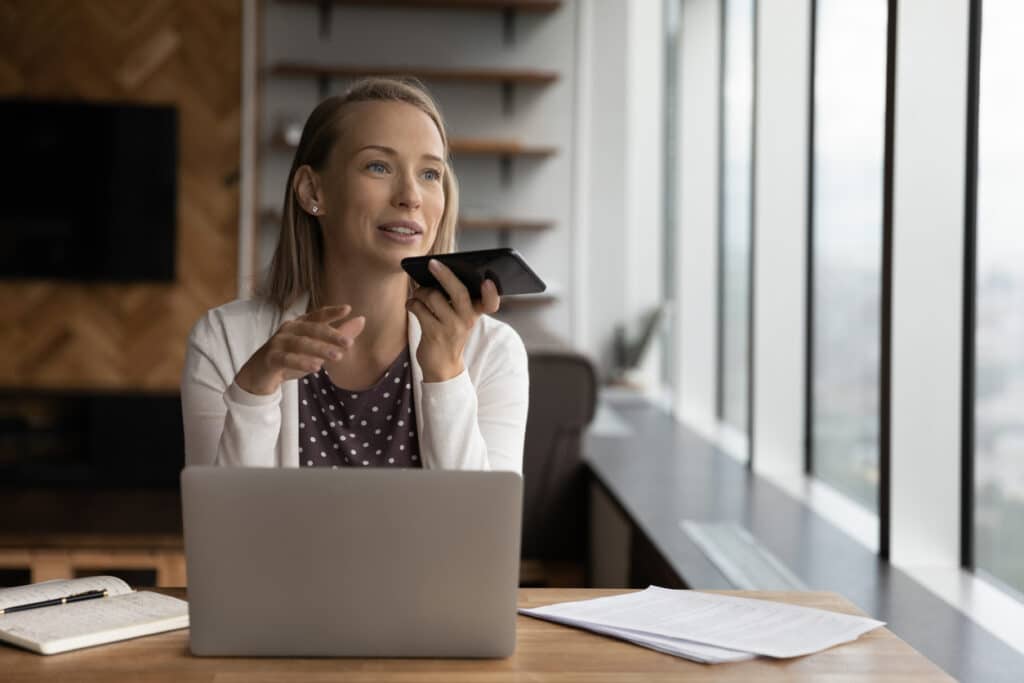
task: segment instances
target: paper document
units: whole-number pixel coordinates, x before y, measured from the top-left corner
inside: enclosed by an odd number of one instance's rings
[[[521,609],[520,612],[570,626],[579,627],[669,654],[708,664],[749,660],[755,658],[754,654],[706,645],[682,639],[659,636],[629,629],[606,627],[590,623],[582,624],[548,615],[531,614],[530,610]]]
[[[782,658],[806,655],[852,640],[885,623],[877,620],[770,601],[651,586],[643,591],[621,595],[520,610],[524,614],[596,631],[626,639],[658,639],[659,644],[681,650],[672,654],[687,656],[684,651],[695,644],[727,650],[721,653],[709,652],[708,662],[715,656],[728,657],[744,653]]]

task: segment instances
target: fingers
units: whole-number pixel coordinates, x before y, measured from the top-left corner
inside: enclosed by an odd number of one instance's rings
[[[336,330],[344,336],[352,340],[359,336],[365,326],[366,320],[365,316],[357,316],[347,320],[336,326]]]
[[[342,351],[348,350],[363,330],[366,322],[365,316],[357,316],[345,319],[351,312],[351,305],[347,305],[324,307],[302,317],[285,324],[286,331],[295,336],[303,336],[312,337],[342,347]]]
[[[474,311],[469,293],[466,287],[448,267],[436,259],[431,259],[428,264],[430,271],[439,282],[451,300],[451,305],[461,317],[466,318],[474,315]]]
[[[286,322],[272,340],[267,356],[267,364],[290,375],[296,373],[303,374],[319,371],[325,362],[340,360],[352,346],[355,338],[362,331],[366,319],[362,316],[344,321],[337,329],[330,324],[351,313],[351,307],[347,305],[320,309],[298,319]]]
[[[419,319],[422,328],[440,323],[440,321],[429,306],[422,300],[419,290],[412,296],[414,297],[407,300],[407,309]]]
[[[283,370],[287,373],[296,373],[300,376],[311,373],[317,372],[322,368],[324,360],[300,353],[283,351],[271,351],[268,355],[267,362],[274,367]]]
[[[498,293],[496,285],[493,281],[488,279],[484,281],[481,287],[481,297],[480,301],[474,302],[474,309],[478,313],[494,314],[500,309],[500,296]]]
[[[351,306],[347,304],[338,306],[326,306],[309,313],[302,317],[302,320],[319,323],[325,323],[329,324],[344,318],[351,312]]]
[[[292,337],[309,338],[321,341],[338,347],[343,351],[347,350],[353,342],[353,335],[347,334],[340,329],[336,329],[325,323],[317,323],[300,320],[296,320],[283,329],[286,335]]]
[[[453,308],[453,304],[449,301],[445,294],[438,290],[433,288],[421,288],[413,295],[420,301],[427,306],[433,315],[440,321],[447,326],[460,326],[463,321],[463,317]],[[475,314],[470,310],[470,316],[475,318]]]
[[[351,345],[351,340],[346,340],[343,344],[338,344],[321,341],[315,338],[306,336],[292,336],[283,338],[275,350],[293,353],[310,357],[323,361],[336,361],[341,359]]]

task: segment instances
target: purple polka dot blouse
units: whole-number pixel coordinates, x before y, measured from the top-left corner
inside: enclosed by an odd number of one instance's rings
[[[299,379],[299,459],[301,467],[341,467],[345,466],[422,468],[419,452],[408,345],[375,385],[362,391],[355,391],[335,386],[324,369]]]

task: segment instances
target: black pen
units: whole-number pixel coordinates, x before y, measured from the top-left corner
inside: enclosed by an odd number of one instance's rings
[[[98,598],[102,598],[107,596],[107,590],[92,590],[59,598],[31,603],[0,609],[0,615],[8,613],[48,606],[54,606],[74,602]]]

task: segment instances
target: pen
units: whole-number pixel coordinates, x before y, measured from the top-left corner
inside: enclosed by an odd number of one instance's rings
[[[68,603],[97,598],[102,598],[107,596],[107,590],[92,590],[64,597],[47,600],[0,609],[0,615],[8,613],[42,607],[60,605]]]

